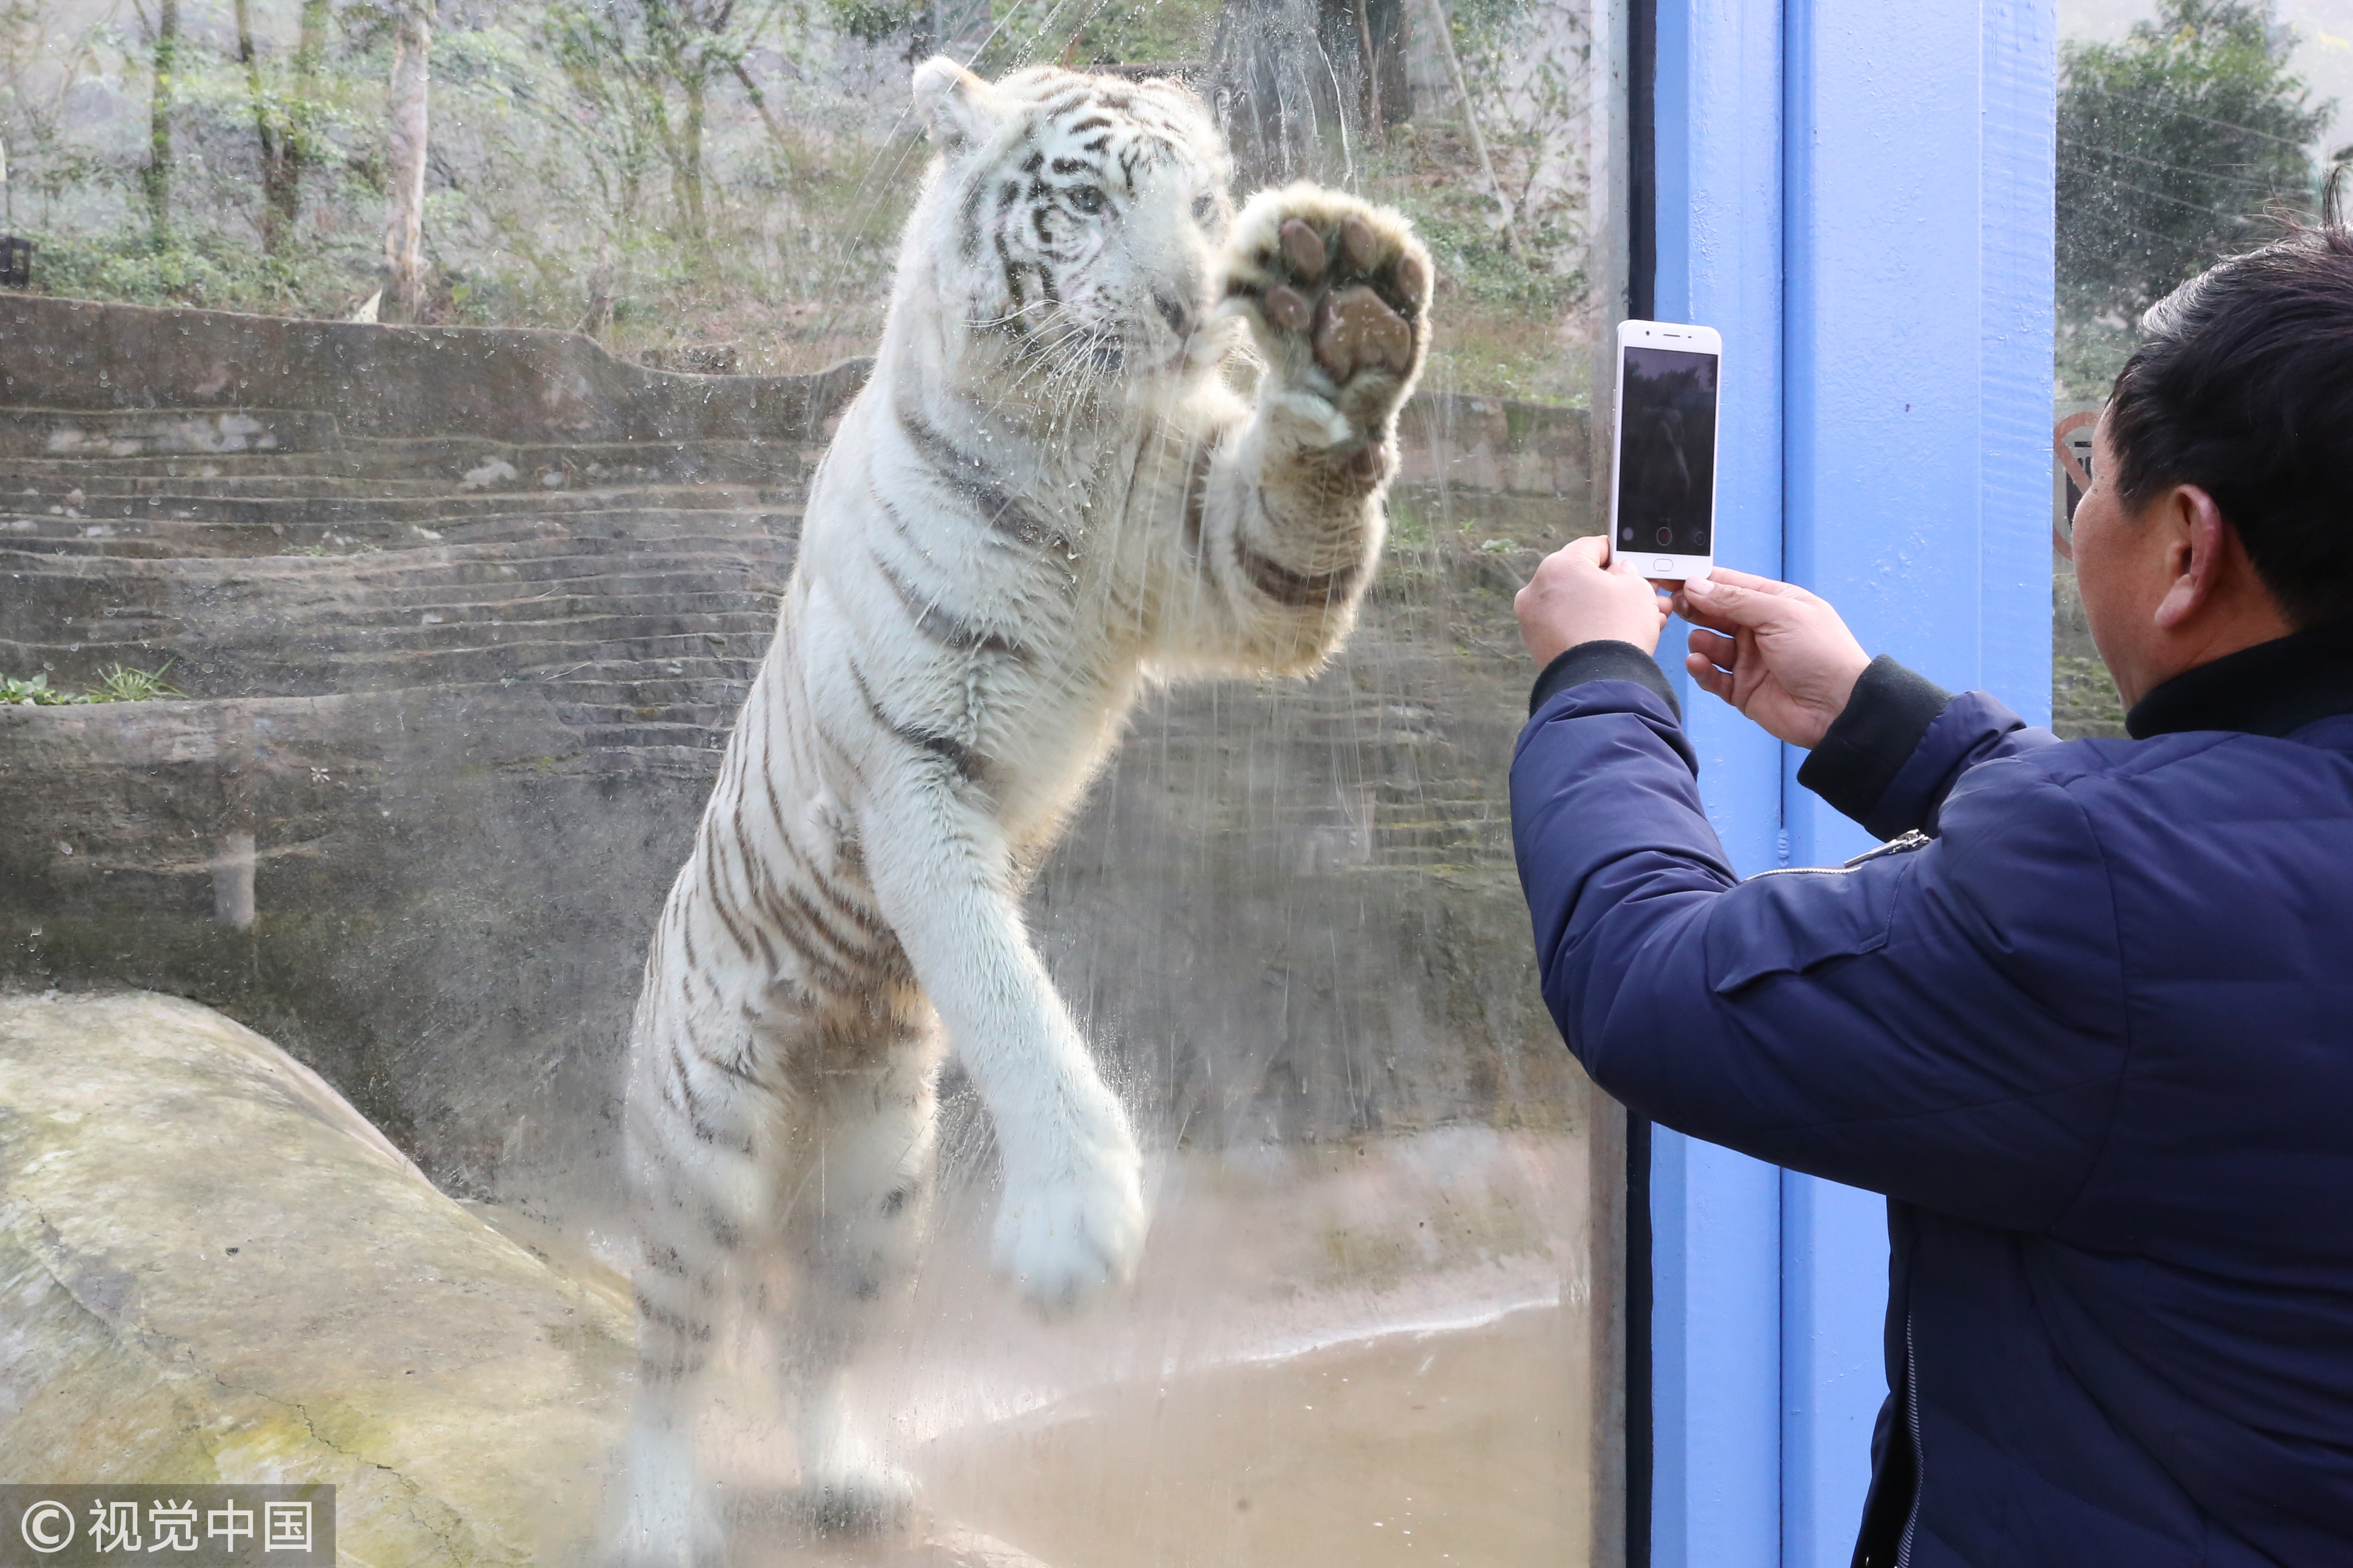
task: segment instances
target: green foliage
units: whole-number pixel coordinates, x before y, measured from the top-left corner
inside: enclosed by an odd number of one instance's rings
[[[432,47],[431,144],[424,224],[432,321],[586,330],[621,354],[724,342],[746,373],[807,371],[871,349],[884,316],[894,245],[930,153],[906,113],[906,57],[938,33],[991,38],[976,63],[987,73],[1039,61],[1150,63],[1203,59],[1219,24],[1221,0],[1090,0],[1082,6],[957,0],[503,0],[492,6],[441,7]],[[319,317],[347,317],[381,287],[389,0],[254,0],[248,58],[227,0],[185,0],[168,91],[170,180],[148,180],[158,6],[150,0],[0,0],[0,132],[12,158],[10,227],[38,243],[35,287],[53,294]],[[1520,245],[1506,248],[1451,94],[1437,93],[1389,144],[1351,147],[1356,184],[1413,213],[1438,251],[1446,314],[1432,384],[1556,401],[1583,395],[1587,34],[1574,0],[1456,0],[1452,21]],[[164,189],[171,221],[154,224],[149,197]]]
[[[2058,121],[2057,254],[2063,391],[2076,395],[2100,395],[2130,348],[2140,314],[2182,282],[2224,256],[2249,248],[2279,233],[2283,219],[2310,212],[2316,189],[2309,147],[2334,117],[2335,101],[2316,102],[2287,64],[2295,38],[2256,0],[2163,0],[2155,18],[2136,24],[2122,43],[2064,45]]]
[[[269,256],[248,239],[182,225],[161,247],[143,228],[119,229],[95,237],[52,234],[44,239],[39,256],[39,282],[47,293],[156,305],[172,304],[293,315],[341,314],[355,287],[347,267],[325,247],[303,246]]]
[[[1581,283],[1587,239],[1587,207],[1584,155],[1591,90],[1592,44],[1585,7],[1551,0],[1453,0],[1450,24],[1504,198],[1512,206],[1516,239],[1538,266]]]
[[[876,0],[827,0],[827,11],[839,26],[850,36],[869,44],[881,44],[902,33],[913,33],[928,14],[928,5],[880,3]]]
[[[1039,63],[1060,63],[1081,69],[1095,64],[1166,64],[1206,59],[1219,16],[1218,0],[1097,0],[1074,13],[1050,5],[999,5],[989,46],[977,67],[987,74]],[[920,0],[913,7],[919,16],[925,10]]]
[[[122,702],[185,698],[186,694],[166,683],[164,678],[170,666],[168,659],[165,665],[153,671],[142,670],[117,663],[109,666],[101,673],[100,683],[90,690],[87,700],[92,702]]]
[[[164,682],[164,677],[170,666],[169,660],[164,666],[150,672],[114,663],[102,671],[99,684],[84,692],[73,692],[50,686],[46,673],[26,679],[0,676],[0,705],[56,706],[137,701],[185,698],[186,694]]]
[[[1475,393],[1560,404],[1584,403],[1588,395],[1590,368],[1583,349],[1587,287],[1582,244],[1560,228],[1522,229],[1520,247],[1507,249],[1494,222],[1494,204],[1476,180],[1474,162],[1456,128],[1441,124],[1415,127],[1415,135],[1393,137],[1389,153],[1368,160],[1366,189],[1406,213],[1430,250],[1437,277],[1436,331],[1426,384],[1438,390]],[[1556,214],[1565,228],[1573,213]]]
[[[88,701],[87,697],[50,688],[47,674],[40,674],[27,679],[0,675],[0,704],[19,705],[70,705]]]

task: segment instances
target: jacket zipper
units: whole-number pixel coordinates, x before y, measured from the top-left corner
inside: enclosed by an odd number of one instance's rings
[[[1895,1568],[1909,1568],[1925,1481],[1925,1462],[1921,1439],[1921,1424],[1918,1410],[1917,1372],[1915,1359],[1912,1315],[1907,1310],[1905,1327],[1905,1418],[1913,1452],[1913,1497],[1898,1550]]]
[[[1849,875],[1867,863],[1884,858],[1909,853],[1929,847],[1936,841],[1928,836],[1915,829],[1855,857],[1838,867],[1779,867],[1755,873],[1744,880],[1754,880],[1766,877],[1787,875]]]

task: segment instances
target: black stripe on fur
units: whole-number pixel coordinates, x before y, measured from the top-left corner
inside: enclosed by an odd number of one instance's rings
[[[931,641],[954,650],[1003,655],[1026,664],[1033,658],[1029,647],[1002,634],[972,625],[942,609],[936,603],[925,603],[918,590],[900,575],[879,554],[870,550],[870,561],[901,600],[917,630]]]
[[[1044,526],[1022,504],[989,480],[985,464],[961,452],[921,417],[902,407],[896,410],[897,420],[911,447],[942,481],[971,501],[992,530],[1031,546],[1051,545],[1069,556],[1072,552],[1068,539]]]

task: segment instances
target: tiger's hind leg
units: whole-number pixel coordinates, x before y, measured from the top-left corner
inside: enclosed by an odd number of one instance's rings
[[[914,1492],[911,1480],[878,1453],[860,1421],[850,1367],[860,1350],[904,1322],[928,1216],[934,1175],[937,1077],[944,1047],[927,1019],[925,1027],[880,1044],[830,1045],[831,1056],[802,1075],[803,1159],[786,1210],[786,1233],[795,1277],[791,1306],[769,1324],[785,1401],[793,1422],[801,1474],[791,1509],[805,1530],[828,1538],[899,1533],[913,1520]]]
[[[710,1393],[709,1364],[723,1312],[758,1279],[757,1260],[746,1252],[760,1236],[771,1179],[754,1133],[761,1110],[750,1092],[688,1053],[656,1047],[633,1062],[627,1133],[638,1227],[639,1262],[634,1278],[638,1361],[636,1394],[628,1442],[628,1498],[617,1561],[626,1568],[709,1568],[725,1561],[727,1528],[697,1452]]]

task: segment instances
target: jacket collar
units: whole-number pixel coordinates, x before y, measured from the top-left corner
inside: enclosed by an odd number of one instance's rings
[[[2193,731],[2224,731],[2284,738],[2319,720],[2353,712],[2353,620],[2339,620],[2234,652],[2182,673],[2145,696],[2126,715],[2126,731],[2135,739]]]

